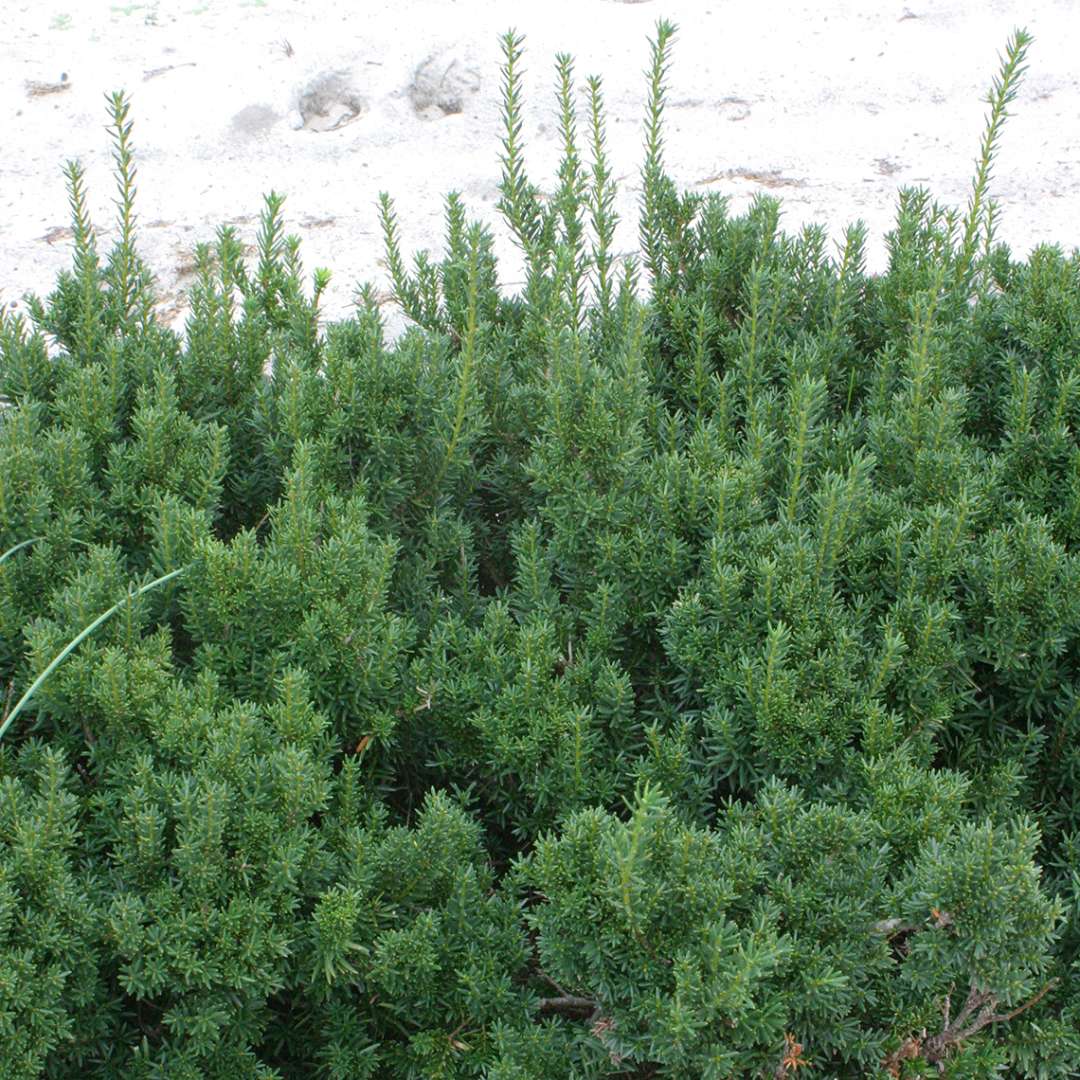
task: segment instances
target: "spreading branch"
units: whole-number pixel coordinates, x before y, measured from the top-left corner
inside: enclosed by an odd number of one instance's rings
[[[568,993],[558,982],[545,972],[534,968],[534,974],[552,987],[558,993],[557,997],[541,999],[539,1006],[541,1013],[552,1013],[579,1016],[586,1019],[592,1019],[599,1011],[600,1005],[592,999]]]
[[[592,999],[569,994],[565,994],[557,997],[541,999],[539,1006],[541,1013],[554,1013],[579,1016],[583,1018],[590,1018],[599,1008],[599,1004]]]
[[[1006,1013],[997,1013],[997,996],[991,991],[979,989],[973,979],[967,999],[955,1019],[951,1020],[951,994],[946,994],[943,1005],[943,1027],[939,1033],[927,1038],[925,1030],[918,1036],[911,1036],[881,1064],[891,1076],[899,1077],[901,1062],[921,1056],[929,1064],[936,1066],[940,1073],[944,1071],[944,1061],[966,1041],[991,1024],[1009,1022],[1038,1003],[1057,982],[1053,979],[1024,1004]]]

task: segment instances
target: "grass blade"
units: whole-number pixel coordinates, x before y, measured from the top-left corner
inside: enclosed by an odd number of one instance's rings
[[[29,688],[0,725],[0,740],[20,712],[30,701],[35,693],[50,675],[77,646],[122,607],[136,597],[176,577],[188,568],[182,567],[162,576],[132,592],[97,618],[71,641],[50,663]]]

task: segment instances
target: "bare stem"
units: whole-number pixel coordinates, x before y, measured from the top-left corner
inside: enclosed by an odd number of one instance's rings
[[[558,997],[541,999],[539,1006],[541,1013],[551,1013],[579,1015],[585,1018],[591,1017],[599,1008],[598,1003],[588,998],[567,994]]]

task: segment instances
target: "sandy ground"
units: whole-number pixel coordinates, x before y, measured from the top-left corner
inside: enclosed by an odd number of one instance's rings
[[[609,151],[620,186],[619,250],[635,250],[648,40],[661,16],[678,23],[670,74],[666,133],[668,170],[682,187],[727,194],[738,211],[760,190],[782,196],[786,229],[819,220],[836,240],[856,217],[869,225],[868,266],[881,271],[899,185],[925,185],[947,205],[965,205],[986,110],[984,99],[1011,31],[1023,25],[1036,37],[996,164],[993,190],[1002,210],[998,236],[1021,255],[1043,242],[1080,246],[1080,2],[1076,0],[822,0],[818,4],[764,0],[544,0],[540,3],[487,0],[416,0],[328,5],[302,0],[191,0],[117,4],[100,0],[5,0],[0,53],[0,303],[18,311],[25,291],[45,293],[70,259],[69,217],[62,165],[76,157],[86,168],[92,212],[106,247],[113,235],[113,188],[105,95],[118,88],[130,93],[138,167],[139,244],[158,278],[162,318],[182,327],[194,245],[230,222],[253,243],[264,192],[285,193],[288,230],[302,237],[304,266],[334,271],[323,309],[328,318],[346,316],[358,281],[388,290],[375,199],[385,189],[395,200],[404,248],[442,253],[444,193],[460,190],[472,217],[498,222],[501,34],[512,27],[526,36],[525,142],[532,181],[545,191],[554,189],[559,152],[554,93],[555,53],[572,53],[583,106],[586,75],[602,76],[607,107]],[[504,287],[515,292],[520,265],[504,227],[496,226]]]

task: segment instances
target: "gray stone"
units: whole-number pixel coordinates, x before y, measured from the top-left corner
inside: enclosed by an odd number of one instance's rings
[[[417,115],[430,119],[461,113],[469,99],[479,91],[481,80],[479,71],[460,57],[446,51],[429,57],[417,68],[408,87],[408,96]]]
[[[307,130],[318,132],[332,131],[342,127],[366,113],[368,106],[366,99],[355,85],[347,71],[330,71],[315,77],[300,92],[297,105],[301,118],[301,127]]]

